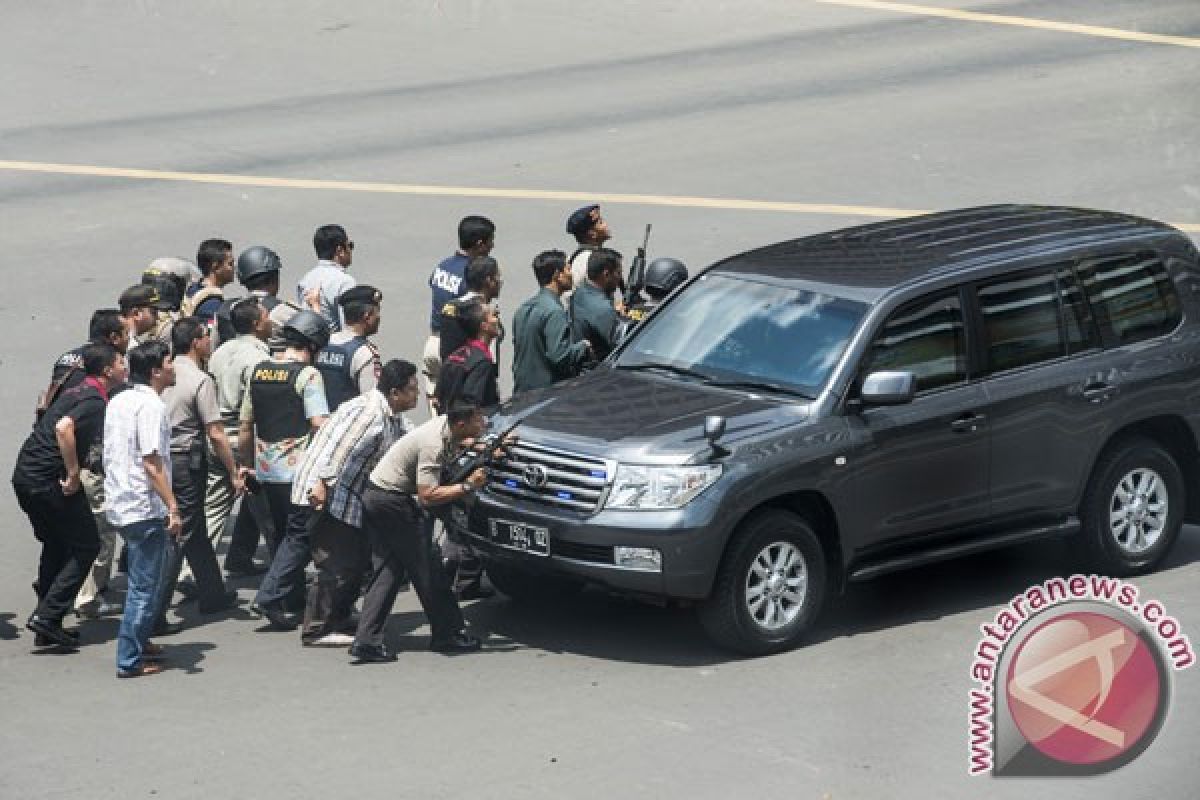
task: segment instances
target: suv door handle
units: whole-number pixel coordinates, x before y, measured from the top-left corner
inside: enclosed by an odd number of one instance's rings
[[[1114,385],[1104,381],[1089,381],[1082,389],[1081,396],[1086,400],[1093,402],[1102,402],[1108,399],[1114,392],[1116,387]]]
[[[951,422],[951,430],[957,433],[976,432],[986,420],[986,415],[971,412],[958,418]]]

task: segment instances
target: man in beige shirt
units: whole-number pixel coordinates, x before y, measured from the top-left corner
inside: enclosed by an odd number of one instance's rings
[[[385,627],[404,573],[409,576],[431,625],[430,650],[450,654],[472,652],[481,648],[480,640],[467,633],[464,619],[441,564],[440,552],[433,544],[430,527],[423,524],[426,507],[459,501],[481,488],[486,480],[484,469],[477,469],[461,484],[441,485],[441,469],[452,462],[467,440],[480,436],[486,425],[478,406],[462,402],[410,432],[392,445],[371,473],[363,496],[364,522],[370,543],[375,576],[364,598],[362,614],[350,653],[359,663],[396,660],[384,645]]]

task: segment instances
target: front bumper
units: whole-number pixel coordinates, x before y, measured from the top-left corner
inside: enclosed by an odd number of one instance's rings
[[[454,526],[485,559],[497,559],[529,572],[570,577],[593,582],[620,592],[680,599],[701,599],[708,596],[724,547],[727,533],[714,524],[716,506],[702,495],[681,509],[665,511],[626,511],[602,510],[593,514],[583,514],[484,491],[467,507],[457,507],[450,516]],[[549,556],[535,555],[498,546],[491,536],[489,521],[495,519],[547,528],[549,535]],[[618,566],[613,559],[615,546],[658,549],[662,554],[662,570],[655,572]]]

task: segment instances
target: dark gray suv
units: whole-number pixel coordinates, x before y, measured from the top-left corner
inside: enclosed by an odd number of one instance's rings
[[[1099,573],[1126,574],[1152,569],[1169,550],[1185,520],[1199,520],[1197,434],[1200,429],[1200,274],[1191,240],[1168,225],[1120,214],[1068,208],[994,205],[874,224],[771,245],[723,260],[682,286],[598,368],[573,381],[516,398],[494,421],[499,429],[519,421],[519,444],[491,470],[488,487],[470,506],[453,510],[452,521],[480,549],[496,587],[515,598],[547,598],[590,581],[624,593],[690,602],[715,641],[745,653],[763,654],[794,646],[845,582],[1012,543],[1072,534]]]

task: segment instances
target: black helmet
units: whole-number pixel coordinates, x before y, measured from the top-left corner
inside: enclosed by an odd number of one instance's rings
[[[327,346],[331,333],[330,326],[322,316],[312,310],[301,310],[292,316],[282,327],[282,336],[286,341],[319,350]]]
[[[161,311],[178,311],[182,305],[183,293],[175,276],[151,267],[143,273],[141,283],[155,289],[158,298],[154,305],[155,309]]]
[[[245,284],[247,280],[259,275],[280,271],[283,267],[279,256],[272,250],[263,246],[254,246],[243,251],[237,259],[236,270],[239,282]]]
[[[644,283],[647,291],[659,297],[664,297],[689,278],[687,267],[679,260],[667,257],[653,259],[646,267]]]

